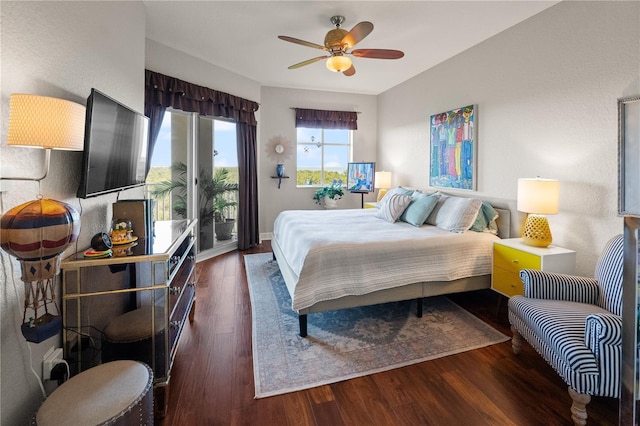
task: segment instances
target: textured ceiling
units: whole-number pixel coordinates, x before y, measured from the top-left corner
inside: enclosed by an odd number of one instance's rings
[[[145,1],[147,18],[146,37],[268,86],[370,94],[379,94],[557,3],[557,1],[357,1],[332,2],[307,0],[303,1]],[[397,60],[384,60],[352,57],[357,73],[351,77],[328,71],[323,60],[291,71],[287,66],[325,54],[320,50],[279,40],[277,35],[285,35],[322,45],[326,33],[335,27],[329,22],[332,15],[342,15],[347,19],[341,28],[349,30],[360,21],[371,21],[375,29],[355,47],[404,50],[405,56]]]

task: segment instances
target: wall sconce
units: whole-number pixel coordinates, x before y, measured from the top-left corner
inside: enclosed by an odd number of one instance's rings
[[[60,256],[68,246],[77,240],[80,230],[80,215],[70,204],[44,198],[40,195],[36,199],[12,208],[0,217],[0,247],[9,254],[18,258],[21,268],[21,278],[25,285],[24,311],[21,331],[27,341],[38,343],[60,332],[62,324],[55,288],[55,278],[60,269]],[[40,181],[46,177],[49,170],[51,149],[82,150],[84,142],[85,107],[76,103],[60,99],[24,94],[12,94],[10,98],[10,116],[7,145],[44,148],[46,168],[41,178],[15,177],[0,177],[0,179]]]
[[[524,243],[532,246],[543,247],[550,245],[552,241],[552,237],[547,218],[542,215],[554,214],[558,214],[559,202],[559,181],[554,179],[526,178],[518,178],[517,210],[528,213],[522,235],[522,239]]]
[[[43,176],[38,178],[18,177],[0,177],[0,179],[11,180],[27,180],[40,181],[48,175],[50,160],[50,149],[82,151],[84,145],[85,107],[77,103],[61,99],[27,94],[11,94],[10,99],[10,116],[7,140],[8,145],[41,148],[45,149],[45,170]]]
[[[381,171],[375,173],[375,186],[379,191],[377,199],[377,202],[381,202],[380,201],[391,187],[391,172]]]

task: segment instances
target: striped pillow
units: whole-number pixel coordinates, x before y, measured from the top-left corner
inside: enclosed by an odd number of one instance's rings
[[[471,227],[475,220],[482,205],[482,201],[478,199],[442,195],[433,211],[428,218],[426,223],[433,225],[448,231],[460,233],[467,231]]]
[[[377,217],[381,218],[392,223],[396,222],[401,215],[412,201],[412,197],[409,195],[404,195],[396,193],[389,195],[385,195],[379,206]]]

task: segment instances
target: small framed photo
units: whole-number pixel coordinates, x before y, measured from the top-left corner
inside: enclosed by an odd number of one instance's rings
[[[367,193],[375,191],[375,162],[354,162],[352,163],[348,163],[347,188],[350,192],[359,193]]]

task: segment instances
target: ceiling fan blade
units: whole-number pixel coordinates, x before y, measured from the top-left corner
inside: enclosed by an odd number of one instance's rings
[[[370,34],[374,27],[372,23],[367,21],[364,21],[357,24],[346,34],[342,40],[345,50],[353,47],[368,35]]]
[[[352,55],[358,57],[380,59],[398,59],[403,57],[404,53],[398,50],[382,49],[358,49],[351,52]]]
[[[321,60],[330,57],[328,56],[321,56],[314,58],[295,64],[288,67],[288,69],[294,69],[314,63]]]
[[[323,46],[315,43],[309,42],[295,38],[287,36],[283,36],[281,35],[277,37],[282,40],[309,47],[324,50],[328,50]]]
[[[351,67],[344,71],[343,72],[344,75],[347,76],[353,76],[356,72],[355,68],[352,64]]]

